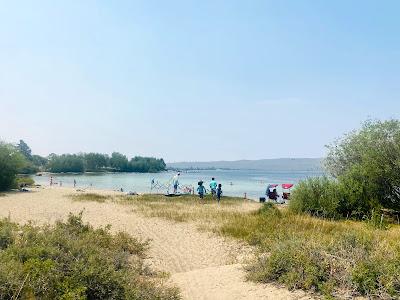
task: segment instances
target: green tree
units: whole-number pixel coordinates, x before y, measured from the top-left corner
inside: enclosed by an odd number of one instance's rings
[[[136,156],[130,160],[128,168],[130,172],[142,172],[140,173],[155,172],[164,171],[166,167],[166,165],[163,159],[158,159],[151,157],[146,157]]]
[[[102,169],[107,167],[109,162],[109,158],[108,155],[104,154],[96,153],[87,153],[82,157],[84,157],[85,165],[86,170],[94,171],[98,171]]]
[[[400,120],[376,121],[369,120],[365,122],[360,130],[351,132],[343,138],[336,141],[328,147],[329,151],[326,161],[326,168],[330,175],[338,179],[339,182],[346,183],[348,189],[356,188],[357,199],[352,200],[356,202],[363,202],[357,204],[358,207],[362,206],[367,207],[378,206],[400,210]]]
[[[44,169],[46,166],[48,162],[48,159],[39,155],[32,155],[32,161],[34,165],[42,169]]]
[[[80,173],[85,171],[84,166],[84,161],[82,157],[82,156],[74,154],[65,154],[58,156],[53,154],[49,158],[49,164],[48,162],[49,171],[55,173],[62,173],[71,172]]]
[[[121,171],[128,171],[128,164],[129,164],[128,160],[126,156],[122,154],[117,152],[113,152],[110,159],[110,167],[116,170]]]
[[[32,152],[29,146],[22,140],[21,139],[17,145],[17,148],[20,153],[28,160],[32,160]]]
[[[23,155],[19,152],[17,148],[12,145],[4,143],[5,142],[0,142],[0,191],[8,190],[8,189],[12,188],[15,182],[16,176],[18,170],[25,166],[27,162],[26,161]]]

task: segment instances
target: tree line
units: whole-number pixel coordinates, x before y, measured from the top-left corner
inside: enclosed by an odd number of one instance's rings
[[[159,159],[151,157],[146,157],[136,156],[130,159],[126,156],[117,152],[113,152],[110,157],[108,154],[94,153],[65,154],[59,155],[53,153],[46,157],[32,154],[30,147],[21,139],[18,144],[14,145],[0,141],[0,190],[7,190],[16,186],[16,174],[33,174],[40,171],[46,171],[56,173],[62,173],[73,172],[77,173],[90,172],[139,172],[144,173],[166,171],[166,165],[163,159]]]
[[[48,156],[47,170],[54,173],[71,172],[99,172],[103,171],[122,172],[137,172],[144,173],[165,171],[166,165],[163,159],[159,159],[151,157],[147,157],[135,156],[129,160],[125,155],[114,151],[111,156],[99,153],[65,154],[61,155],[52,154]]]

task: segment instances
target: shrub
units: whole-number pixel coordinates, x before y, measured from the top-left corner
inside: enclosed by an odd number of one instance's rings
[[[34,180],[30,177],[24,176],[22,177],[17,177],[15,181],[15,184],[16,188],[22,187],[25,186],[33,186],[35,184]]]
[[[386,230],[379,230],[360,222],[348,221],[330,221],[305,215],[299,215],[285,209],[278,210],[273,206],[265,205],[258,212],[238,215],[234,214],[227,218],[220,228],[220,233],[243,239],[259,247],[255,261],[247,267],[249,279],[260,282],[279,282],[292,289],[300,289],[316,291],[329,297],[350,298],[361,295],[383,299],[398,299],[400,295],[400,233],[397,227]]]
[[[341,186],[335,181],[331,180],[326,177],[317,177],[315,178],[310,178],[300,182],[299,183],[293,192],[292,198],[290,202],[290,209],[295,212],[307,212],[316,215],[332,218],[337,218],[342,210],[343,200],[343,195],[341,192]]]
[[[400,210],[400,120],[390,120],[386,121],[369,121],[365,122],[360,130],[351,132],[343,138],[338,140],[329,147],[329,152],[326,161],[326,168],[329,174],[341,181],[350,181],[363,188],[358,195],[357,201],[366,202],[365,209],[369,209],[371,204],[394,209]],[[364,205],[358,205],[358,207],[364,207]]]
[[[107,228],[95,229],[89,225],[82,222],[82,216],[70,215],[66,222],[58,222],[53,226],[36,227],[31,225],[18,226],[6,220],[0,221],[0,299],[13,299],[17,298],[26,299],[179,299],[177,290],[163,285],[161,279],[156,277],[144,264],[148,244],[139,241],[123,233],[112,235]]]
[[[355,175],[348,173],[337,180],[326,177],[320,177],[310,178],[299,182],[294,191],[289,206],[291,210],[297,213],[304,212],[317,216],[332,218],[343,218],[370,219],[374,211],[378,211],[382,208],[379,202],[376,198],[370,198],[371,194],[367,191],[371,188],[367,181],[355,178]]]
[[[10,190],[15,184],[15,179],[19,169],[25,166],[26,162],[24,158],[18,151],[14,146],[1,142],[0,143],[0,191]]]

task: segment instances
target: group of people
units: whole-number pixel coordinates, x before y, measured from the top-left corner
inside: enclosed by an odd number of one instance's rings
[[[211,193],[213,199],[217,198],[218,204],[220,201],[223,193],[222,188],[222,184],[218,184],[214,177],[211,180],[209,185]],[[204,195],[207,194],[207,190],[204,185],[204,183],[202,180],[198,182],[197,192],[200,198],[200,199],[204,199]],[[180,173],[178,173],[173,177],[172,182],[174,193],[175,194],[177,194],[179,185],[179,179]]]
[[[218,204],[220,201],[223,193],[222,188],[222,184],[218,184],[215,179],[213,177],[209,184],[211,193],[213,199],[217,198]],[[197,191],[200,198],[201,199],[203,199],[205,193],[206,195],[207,191],[203,184],[205,183],[203,181],[199,181]]]
[[[60,180],[59,182],[55,182],[52,175],[51,177],[50,175],[50,186],[56,185],[58,184],[61,188],[62,186],[62,181]],[[75,188],[77,184],[76,180],[74,178],[73,183],[73,187]]]
[[[217,198],[218,204],[221,200],[222,194],[222,184],[218,184],[214,177],[213,177],[210,182],[210,187],[211,195],[213,199]],[[197,192],[199,195],[200,199],[203,199],[205,194],[207,194],[207,190],[204,186],[204,182],[203,181],[199,181],[198,183]]]

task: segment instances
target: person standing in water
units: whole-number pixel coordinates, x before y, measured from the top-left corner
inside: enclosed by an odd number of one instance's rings
[[[222,188],[222,184],[218,184],[218,187],[216,191],[217,199],[218,203],[220,203],[220,200],[223,193]]]
[[[210,185],[210,188],[213,200],[215,198],[217,189],[217,181],[216,183],[214,176],[211,181],[209,187]]]
[[[73,183],[75,189],[76,186],[76,180],[74,178]]]
[[[53,184],[53,177],[51,175],[50,180],[50,186],[54,185]]]
[[[203,181],[199,181],[201,182],[198,182],[198,189],[197,187],[198,194],[201,200],[202,198],[203,200],[204,196],[205,192],[206,194],[206,190],[204,186],[203,185]]]

